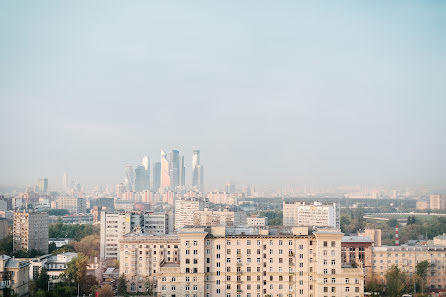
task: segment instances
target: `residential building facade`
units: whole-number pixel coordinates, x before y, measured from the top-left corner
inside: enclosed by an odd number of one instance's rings
[[[283,201],[283,226],[288,226],[332,227],[336,228],[340,228],[340,209],[338,203],[321,203],[316,201],[312,203],[300,202],[289,202]]]
[[[219,227],[208,228],[183,228],[177,235],[159,236],[150,236],[135,233],[126,235],[120,240],[120,271],[126,275],[128,286],[131,292],[142,292],[149,289],[161,297],[183,296],[188,297],[234,296],[258,297],[271,296],[283,297],[300,296],[316,297],[321,296],[358,297],[363,296],[363,271],[361,267],[355,268],[343,265],[341,259],[341,240],[343,236],[339,229],[321,229],[310,234],[306,227],[284,228],[277,230],[270,230],[251,227]]]
[[[13,251],[23,250],[30,251],[34,249],[44,253],[48,253],[48,213],[45,212],[22,211],[24,212],[14,212],[13,229]]]

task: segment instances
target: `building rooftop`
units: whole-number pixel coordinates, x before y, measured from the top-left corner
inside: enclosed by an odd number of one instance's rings
[[[341,241],[343,243],[365,243],[363,242],[371,243],[373,242],[369,237],[365,236],[344,236]]]

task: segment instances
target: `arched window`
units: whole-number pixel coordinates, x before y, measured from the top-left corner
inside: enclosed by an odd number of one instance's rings
[[[136,284],[135,283],[131,283],[131,291],[134,292],[136,291]]]

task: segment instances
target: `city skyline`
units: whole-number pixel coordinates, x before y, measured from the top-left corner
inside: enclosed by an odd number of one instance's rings
[[[397,2],[378,5],[372,2],[311,3],[261,3],[250,1],[243,3],[153,3],[139,2],[122,6],[111,3],[56,3],[44,2],[26,4],[26,9],[16,2],[1,3],[0,38],[6,46],[0,48],[0,133],[3,145],[0,157],[0,185],[28,184],[43,176],[60,183],[62,172],[67,172],[81,184],[112,184],[118,182],[125,164],[138,164],[143,156],[158,157],[160,147],[187,152],[199,149],[206,155],[206,184],[219,185],[231,181],[239,183],[272,186],[291,184],[445,184],[446,144],[445,128],[446,92],[444,81],[446,66],[446,2]],[[186,167],[190,169],[190,156],[185,156]]]

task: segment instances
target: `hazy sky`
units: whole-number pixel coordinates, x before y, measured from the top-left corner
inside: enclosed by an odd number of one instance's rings
[[[64,170],[83,183],[116,183],[122,180],[125,165],[140,163],[144,153],[159,161],[160,149],[178,148],[186,157],[189,183],[192,149],[201,149],[207,184],[219,185],[231,180],[240,183],[262,185],[303,184],[446,183],[446,5],[444,1],[256,1],[0,1],[0,184],[33,183],[41,176],[48,176],[50,183],[60,183]]]

